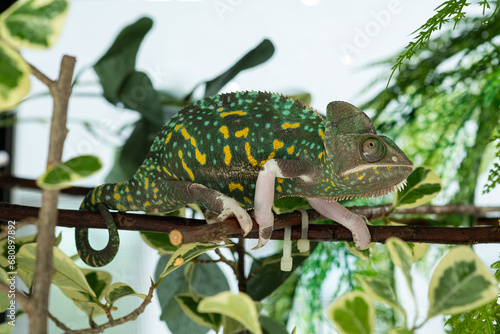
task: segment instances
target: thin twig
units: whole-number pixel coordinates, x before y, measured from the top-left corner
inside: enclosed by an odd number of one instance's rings
[[[30,333],[38,333],[43,334],[47,333],[47,325],[49,294],[53,273],[53,246],[55,238],[55,227],[57,223],[57,206],[59,191],[55,190],[42,190],[42,206],[38,214],[37,256],[33,283],[32,312],[30,319]],[[63,146],[67,131],[66,126],[68,104],[71,91],[71,84],[76,58],[64,55],[62,59],[60,69],[58,81],[52,81],[33,66],[30,65],[34,75],[47,85],[53,98],[53,111],[51,124],[47,167],[55,166],[61,162]]]
[[[44,74],[40,71],[34,66],[30,64],[29,65],[31,70],[34,76],[36,77],[50,89],[51,87],[54,83],[54,81],[49,78]]]
[[[146,297],[139,307],[127,315],[120,318],[115,319],[101,325],[91,328],[79,330],[73,330],[65,329],[65,334],[78,334],[97,333],[102,333],[105,329],[117,326],[122,324],[136,319],[139,315],[143,313],[147,305],[151,302],[155,288],[154,282],[151,279],[151,286]]]

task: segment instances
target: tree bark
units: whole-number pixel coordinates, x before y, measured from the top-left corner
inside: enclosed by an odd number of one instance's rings
[[[59,190],[42,190],[42,206],[38,214],[37,255],[33,285],[32,302],[30,322],[30,333],[36,333],[43,334],[47,333],[48,306],[50,289],[53,272],[53,247],[55,239],[55,227],[57,223],[57,205]],[[54,82],[48,78],[37,69],[31,65],[32,72],[35,76],[48,86],[53,99],[53,112],[51,124],[47,168],[58,165],[61,161],[64,142],[67,133],[66,122],[72,80],[76,58],[65,55],[62,60],[58,79]]]

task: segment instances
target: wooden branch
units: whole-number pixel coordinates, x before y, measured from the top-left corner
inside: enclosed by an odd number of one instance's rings
[[[32,313],[30,319],[30,333],[38,333],[43,334],[47,333],[47,325],[49,294],[53,273],[53,254],[52,250],[55,238],[55,228],[57,221],[57,206],[59,191],[55,190],[42,190],[42,206],[38,214],[37,255],[33,285],[32,304]],[[61,161],[64,142],[67,132],[66,124],[69,99],[71,92],[71,83],[76,62],[76,58],[65,55],[62,59],[60,68],[59,77],[56,81],[52,81],[32,65],[30,66],[34,75],[48,87],[53,99],[53,111],[51,124],[47,167],[58,165]]]
[[[51,316],[51,318],[61,329],[65,330],[65,334],[77,334],[98,333],[102,333],[105,329],[120,325],[126,322],[134,320],[141,314],[143,313],[147,305],[152,302],[153,293],[156,287],[153,281],[151,281],[151,286],[148,293],[146,297],[139,307],[138,307],[129,314],[117,319],[111,320],[101,325],[94,327],[86,329],[78,330],[69,330],[65,325],[58,321],[55,317]]]
[[[12,175],[0,173],[0,188],[11,188],[18,187],[32,189],[37,189],[41,190],[37,185],[35,180],[23,178],[19,178]],[[93,188],[83,187],[79,187],[75,186],[75,187],[68,188],[60,190],[61,193],[72,195],[76,195],[85,196]]]
[[[122,213],[112,213],[116,223],[119,229],[163,233],[178,234],[184,243],[195,242],[217,241],[227,236],[232,237],[240,237],[243,233],[237,221],[232,218],[217,224],[207,225],[204,220],[190,219],[178,217]],[[468,228],[434,227],[422,225],[416,226],[369,226],[373,242],[384,242],[388,237],[395,236],[409,242],[425,242],[430,243],[455,244],[500,243],[500,236],[498,222],[500,215],[500,207],[495,208],[487,208],[489,212],[498,212],[495,218],[482,218],[478,221],[490,222],[489,226]],[[98,212],[71,210],[59,210],[57,221],[59,226],[72,227],[106,228],[101,216]],[[337,224],[311,224],[309,231],[308,239],[316,241],[348,241],[352,240],[351,232]],[[292,239],[296,240],[300,238],[301,213],[295,212],[290,214],[276,215],[272,239],[283,239],[283,227],[292,226]],[[0,220],[25,220],[38,214],[38,208],[4,203],[0,203]],[[325,219],[314,210],[309,210],[308,214],[311,222]],[[258,239],[258,225],[254,222],[253,230],[245,237]],[[430,212],[449,212],[443,207],[436,207],[428,206],[424,209]],[[366,212],[369,208],[350,208],[354,213]],[[469,212],[474,211],[481,212],[481,208],[472,209],[468,208]]]

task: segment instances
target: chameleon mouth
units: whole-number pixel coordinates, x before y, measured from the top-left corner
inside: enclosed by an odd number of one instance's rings
[[[409,168],[413,169],[413,165],[399,164],[398,165],[392,164],[364,164],[366,165],[358,166],[356,167],[345,171],[340,173],[340,176],[348,176],[352,174],[362,172],[366,170],[374,169],[379,168]]]
[[[331,201],[336,201],[349,199],[364,198],[369,198],[382,196],[397,191],[401,191],[405,187],[407,183],[407,182],[406,178],[404,180],[397,184],[393,186],[383,189],[372,192],[362,194],[350,195],[344,195],[332,197],[330,197],[326,200]]]

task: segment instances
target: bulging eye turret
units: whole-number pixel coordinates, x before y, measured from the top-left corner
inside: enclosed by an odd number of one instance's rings
[[[361,153],[364,160],[371,163],[376,162],[382,159],[385,155],[386,150],[385,146],[379,139],[371,137],[363,141],[361,147]]]

